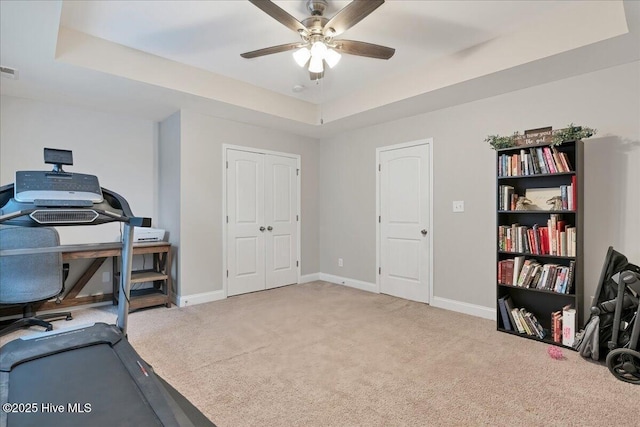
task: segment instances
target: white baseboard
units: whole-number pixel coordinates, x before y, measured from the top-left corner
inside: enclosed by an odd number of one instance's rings
[[[205,303],[210,302],[221,300],[226,298],[224,290],[218,290],[209,292],[208,292],[176,297],[176,304],[178,307],[182,307]]]
[[[350,287],[374,293],[378,293],[376,284],[348,278],[323,273],[319,273],[319,280],[321,280],[336,284],[344,285]]]
[[[311,273],[313,274],[308,274],[300,276],[299,284],[307,283],[315,281],[320,280],[320,273]]]
[[[496,310],[491,308],[445,298],[438,297],[434,297],[430,304],[431,306],[462,313],[491,320],[496,320]]]

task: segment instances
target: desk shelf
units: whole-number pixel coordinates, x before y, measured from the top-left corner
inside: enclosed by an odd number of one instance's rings
[[[132,289],[130,293],[130,306],[129,310],[133,311],[138,309],[163,305],[167,307],[171,307],[170,292],[172,287],[170,271],[171,269],[171,245],[166,242],[155,242],[151,243],[145,243],[135,244],[133,248],[133,255],[138,255],[153,254],[153,266],[151,269],[133,270],[131,274],[131,284],[149,283],[153,283],[153,287],[138,289]],[[113,301],[114,305],[118,303],[119,288],[120,282],[120,273],[118,269],[120,263],[119,256],[113,257]]]

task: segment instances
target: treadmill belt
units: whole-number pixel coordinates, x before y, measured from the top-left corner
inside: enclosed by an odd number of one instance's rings
[[[0,427],[45,427],[72,427],[76,426],[107,427],[126,426],[205,427],[216,427],[202,413],[176,390],[163,380],[142,360],[117,327],[97,322],[93,326],[72,328],[55,333],[42,333],[28,338],[11,341],[0,348],[0,403],[3,409],[9,404],[8,410],[0,411]]]
[[[9,402],[37,402],[38,413],[8,413],[8,425],[24,425],[60,427],[107,425],[158,426],[162,425],[135,383],[109,344],[105,343],[55,354],[20,364],[13,369],[10,374]],[[42,375],[46,375],[46,381],[43,381]]]

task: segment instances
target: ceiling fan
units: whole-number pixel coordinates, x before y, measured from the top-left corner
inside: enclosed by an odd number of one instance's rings
[[[394,55],[395,49],[379,45],[359,41],[347,40],[336,40],[335,37],[341,34],[359,22],[384,3],[384,0],[354,0],[342,9],[330,19],[323,16],[328,4],[327,0],[307,0],[307,8],[312,15],[304,20],[299,21],[270,0],[248,0],[253,4],[282,24],[298,33],[301,38],[300,42],[292,43],[265,48],[240,54],[244,58],[254,58],[295,49],[294,58],[301,67],[308,66],[311,80],[318,80],[324,76],[325,64],[332,68],[340,61],[341,53],[380,59],[389,59]]]

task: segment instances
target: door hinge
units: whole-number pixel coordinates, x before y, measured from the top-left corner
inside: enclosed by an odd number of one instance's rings
[[[226,270],[226,276],[229,277],[229,270]]]
[[[299,215],[296,215],[296,221],[299,221]]]
[[[299,264],[299,261],[296,261],[296,265],[298,268]]]
[[[381,171],[381,164],[378,165],[378,170]]]
[[[377,222],[381,223],[381,216],[379,216],[379,221]]]
[[[300,169],[296,169],[296,174],[298,177]]]
[[[226,222],[229,223],[229,217],[227,214],[226,218]]]
[[[229,162],[227,161],[226,161],[226,166],[227,170],[229,166]]]
[[[379,267],[379,275],[381,275],[381,267]]]

